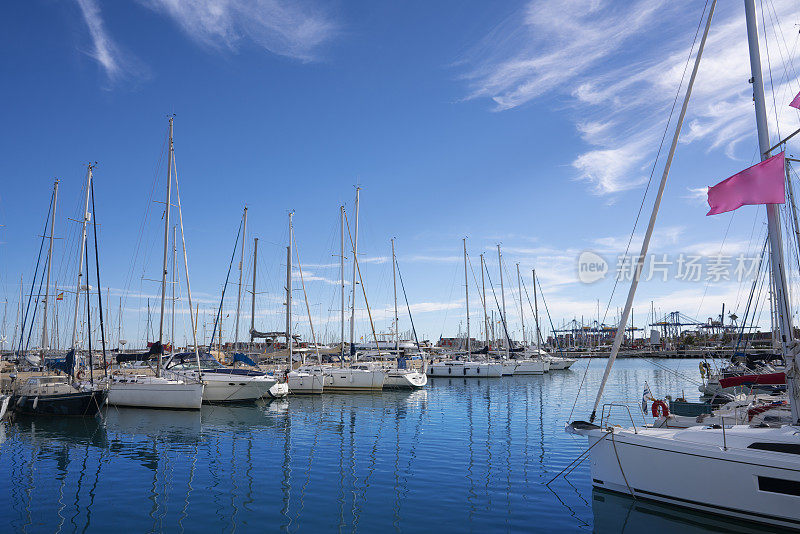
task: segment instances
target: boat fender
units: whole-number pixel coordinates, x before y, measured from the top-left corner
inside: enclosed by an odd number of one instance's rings
[[[662,400],[656,400],[652,405],[652,413],[653,417],[657,418],[662,416],[665,417],[669,416],[669,409],[667,404]]]
[[[22,404],[26,402],[27,398],[26,396],[20,396],[16,404],[17,407],[21,406]]]
[[[32,407],[34,411],[35,410],[36,410],[38,406],[38,402],[39,398],[38,396],[34,399]]]

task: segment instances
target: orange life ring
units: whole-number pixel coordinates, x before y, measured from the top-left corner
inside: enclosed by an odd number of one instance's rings
[[[653,417],[657,418],[662,416],[665,417],[669,416],[669,409],[667,404],[662,400],[655,400],[652,405],[652,413]]]

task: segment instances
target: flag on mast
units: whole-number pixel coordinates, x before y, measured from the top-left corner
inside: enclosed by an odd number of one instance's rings
[[[65,293],[61,292],[57,295],[56,300],[58,301],[62,301],[63,299],[64,294]]]
[[[713,215],[735,210],[744,205],[773,204],[785,204],[785,183],[784,179],[785,165],[784,151],[774,156],[748,168],[732,176],[708,189],[708,202],[711,210],[706,215]]]
[[[793,107],[797,109],[800,109],[800,94],[799,92],[788,106]]]

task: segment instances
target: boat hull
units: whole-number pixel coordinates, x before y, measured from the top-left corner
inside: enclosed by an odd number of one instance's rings
[[[432,364],[428,366],[427,373],[428,377],[447,377],[451,378],[456,377],[479,378],[494,377],[501,377],[503,374],[503,366],[499,363],[456,362],[443,362]]]
[[[327,369],[324,375],[324,387],[325,391],[351,392],[364,391],[380,391],[384,386],[386,375],[383,371],[375,370],[366,370],[346,368],[341,369],[335,368]]]
[[[513,375],[541,375],[549,370],[548,362],[541,360],[523,360],[518,362]]]
[[[104,389],[91,391],[35,396],[18,395],[12,396],[9,408],[17,414],[37,416],[59,416],[92,417],[96,416],[106,401],[107,393]]]
[[[303,372],[293,371],[288,374],[288,389],[291,394],[319,394],[323,393],[324,387],[324,375],[321,373]]]
[[[203,383],[186,383],[172,380],[139,382],[131,380],[126,382],[120,381],[113,381],[109,387],[108,404],[117,406],[163,409],[186,409],[199,410],[202,404],[204,387]]]
[[[681,432],[707,432],[706,438],[713,433],[713,443],[689,443],[639,434],[629,431],[608,432],[599,428],[588,433],[591,456],[592,485],[598,488],[711,513],[795,529],[800,528],[800,461],[796,454],[728,447],[722,430],[709,427],[695,427]],[[714,474],[714,490],[709,492],[708,485],[693,483],[698,473]],[[734,440],[734,430],[728,429],[727,440]],[[760,440],[757,435],[747,443]]]
[[[416,389],[424,387],[427,383],[427,376],[422,373],[414,371],[398,371],[388,371],[386,377],[383,388],[392,389]]]

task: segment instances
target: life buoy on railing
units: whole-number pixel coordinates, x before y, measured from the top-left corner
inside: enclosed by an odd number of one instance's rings
[[[668,406],[665,401],[661,400],[655,400],[652,405],[652,413],[653,417],[657,418],[662,416],[665,417],[669,416],[669,410]]]

